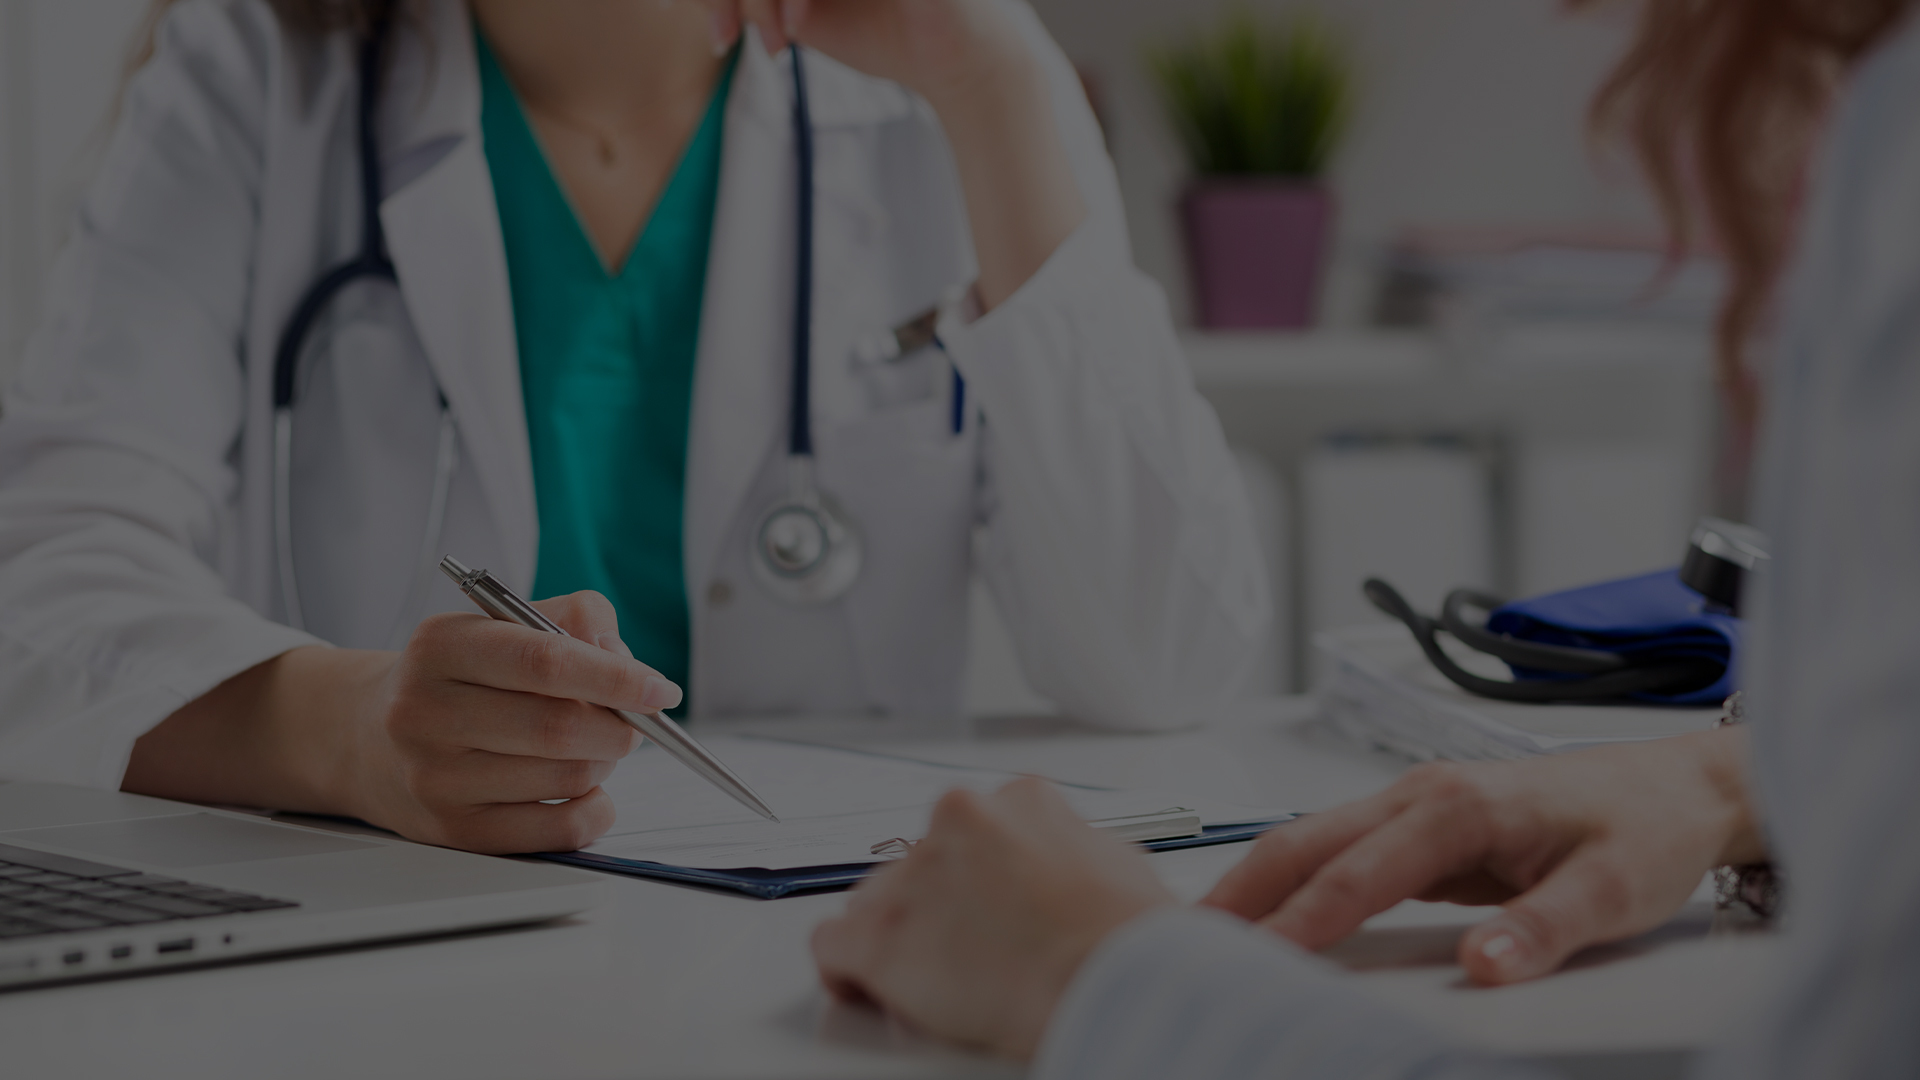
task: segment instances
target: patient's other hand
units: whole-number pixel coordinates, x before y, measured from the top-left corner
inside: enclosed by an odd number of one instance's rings
[[[1519,762],[1419,767],[1379,795],[1276,828],[1216,885],[1204,902],[1261,923],[1308,949],[1340,941],[1368,918],[1408,898],[1469,904],[1503,903],[1505,911],[1474,928],[1461,941],[1459,960],[1473,978],[1484,983],[1509,983],[1549,973],[1581,947],[1630,936],[1658,926],[1683,904],[1710,867],[1765,858],[1746,781],[1747,744],[1744,729],[1730,728],[1653,742]]]
[[[813,951],[825,986],[843,1000],[871,1000],[930,1034],[987,1048],[1008,1057],[1031,1057],[1059,999],[1086,957],[1108,933],[1150,908],[1174,902],[1138,851],[1087,826],[1046,782],[1025,778],[989,796],[952,791],[937,804],[928,835],[905,859],[878,872],[852,892],[845,914],[820,924],[813,936]]]

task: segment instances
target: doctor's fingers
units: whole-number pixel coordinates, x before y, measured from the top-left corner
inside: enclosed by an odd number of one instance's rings
[[[464,808],[498,804],[534,803],[549,800],[582,798],[597,787],[612,773],[617,762],[587,759],[561,760],[510,755],[471,750],[418,758],[405,765],[402,775],[409,794],[425,807]]]
[[[411,838],[485,854],[507,854],[572,851],[585,846],[606,832],[616,820],[612,799],[597,787],[580,797],[561,803],[534,802],[480,806],[458,813],[438,814],[422,829],[402,831]]]
[[[444,686],[431,705],[418,707],[407,701],[398,702],[388,721],[388,733],[399,744],[421,748],[484,751],[501,755],[562,761],[617,761],[638,748],[642,740],[638,732],[610,710],[583,702],[464,684]]]
[[[597,591],[584,590],[535,602],[531,605],[575,638],[629,658],[634,656],[619,635],[617,612],[608,598]]]
[[[566,635],[552,634],[476,615],[449,613],[423,619],[402,656],[407,672],[441,679],[639,711],[673,707],[682,700],[681,688],[645,664]]]
[[[808,14],[809,0],[740,0],[739,6],[742,19],[758,29],[764,46],[771,55],[787,47],[797,36]]]
[[[709,10],[711,36],[716,53],[723,52],[738,40],[744,27],[751,24],[759,29],[763,46],[772,55],[788,45],[806,17],[807,0],[700,0]]]

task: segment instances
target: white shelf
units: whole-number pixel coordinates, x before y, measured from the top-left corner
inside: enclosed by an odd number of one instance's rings
[[[1180,338],[1198,390],[1213,404],[1231,443],[1261,453],[1282,470],[1289,470],[1326,435],[1343,432],[1391,434],[1477,433],[1501,440],[1666,445],[1688,460],[1702,454],[1712,427],[1713,396],[1705,341],[1669,330],[1589,324],[1523,328],[1498,340],[1499,351],[1481,351],[1462,335],[1426,331],[1337,329],[1296,332],[1184,332]]]
[[[1258,386],[1355,385],[1408,382],[1435,376],[1444,363],[1436,338],[1422,331],[1328,330],[1324,331],[1227,332],[1185,331],[1181,342],[1197,383],[1204,389]]]
[[[1249,389],[1325,389],[1412,388],[1439,382],[1485,386],[1496,384],[1582,384],[1600,380],[1705,382],[1710,376],[1710,343],[1698,334],[1659,326],[1578,324],[1517,326],[1476,342],[1425,330],[1345,329],[1249,332],[1183,331],[1181,344],[1198,386],[1207,393]]]

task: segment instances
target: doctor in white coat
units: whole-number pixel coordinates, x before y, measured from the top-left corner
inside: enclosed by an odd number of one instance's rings
[[[48,312],[0,417],[0,775],[355,815],[429,841],[493,851],[573,848],[612,824],[600,782],[639,738],[593,703],[640,710],[676,705],[682,690],[627,651],[607,600],[588,592],[544,601],[571,640],[485,620],[432,569],[444,551],[530,591],[541,541],[507,255],[482,130],[477,22],[513,81],[580,223],[605,255],[631,241],[715,84],[723,46],[739,41],[724,116],[686,445],[682,548],[695,716],[814,712],[947,716],[960,710],[968,580],[977,569],[993,591],[1033,685],[1076,716],[1124,730],[1187,725],[1235,688],[1269,613],[1245,500],[1215,417],[1193,389],[1158,289],[1132,266],[1113,170],[1074,73],[1026,6],[1006,0],[579,0],[559,5],[419,0],[399,5],[373,105],[381,224],[396,286],[362,288],[334,306],[301,364],[284,485],[275,481],[274,350],[302,294],[361,245],[356,59],[372,3],[183,0],[165,12],[58,269]],[[829,601],[799,605],[764,586],[751,565],[761,515],[787,491],[797,239],[793,40],[803,49],[816,177],[809,390],[816,479],[859,531],[865,560],[851,588]],[[940,345],[885,365],[855,359],[861,341],[937,305]],[[596,181],[581,157],[595,146],[609,163],[631,146],[641,164],[631,183]],[[604,127],[573,150],[566,107]],[[276,546],[276,499],[286,499],[289,543]]]

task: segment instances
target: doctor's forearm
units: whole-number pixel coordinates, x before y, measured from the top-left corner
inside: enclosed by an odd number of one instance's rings
[[[342,718],[364,698],[392,665],[392,654],[310,646],[289,651],[233,677],[181,708],[135,742],[121,790],[177,799],[336,814],[353,813],[343,796]]]
[[[973,78],[930,99],[955,154],[979,268],[976,290],[983,308],[990,310],[1016,293],[1078,226],[1086,213],[1056,122],[1045,72],[1023,43],[1011,42],[997,60],[979,65]]]
[[[420,622],[402,653],[299,647],[237,675],[177,711],[137,741],[122,782],[123,790],[176,798],[353,816],[427,843],[492,853],[574,850],[606,831],[615,819],[611,800],[598,786],[642,738],[612,710],[651,711],[679,704],[680,690],[620,647],[612,606],[598,594],[578,593],[534,605],[568,632],[548,635],[472,613],[440,614]]]

